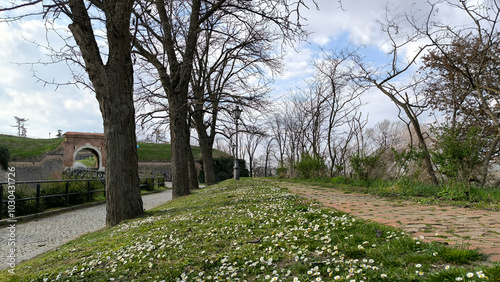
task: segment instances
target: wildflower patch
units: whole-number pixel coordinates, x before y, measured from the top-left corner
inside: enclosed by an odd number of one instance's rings
[[[28,281],[127,281],[131,280],[164,281],[356,281],[432,280],[444,277],[461,278],[465,281],[479,281],[488,279],[487,269],[475,269],[457,264],[452,255],[442,256],[446,251],[446,246],[424,243],[421,239],[396,229],[363,221],[341,212],[324,208],[318,203],[297,196],[261,180],[243,180],[239,182],[228,181],[213,187],[203,189],[190,196],[174,200],[148,213],[146,217],[126,222],[113,228],[85,236],[35,260],[19,266],[17,278]],[[482,258],[476,251],[469,251],[469,263]]]

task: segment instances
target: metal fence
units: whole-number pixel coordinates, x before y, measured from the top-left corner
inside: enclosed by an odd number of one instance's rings
[[[84,202],[90,202],[94,194],[101,193],[105,196],[105,178],[95,178],[93,179],[78,179],[56,180],[17,181],[14,183],[0,182],[0,193],[1,197],[0,208],[0,219],[2,219],[5,211],[9,211],[8,216],[11,210],[15,211],[15,215],[27,213],[37,213],[43,211],[43,206],[41,200],[55,198],[63,199],[66,206],[76,203],[71,203],[70,199],[76,196],[80,198]],[[162,177],[140,177],[140,188],[143,190],[152,191],[161,187],[165,187],[166,178]],[[4,195],[5,188],[10,185],[15,185],[17,190],[18,185],[23,185],[23,192],[29,189],[28,194],[33,196],[18,198],[17,195],[23,195],[18,192],[8,192]],[[20,203],[35,201],[33,208],[35,212],[23,211],[19,211]],[[65,190],[58,193],[50,193],[50,190],[43,186],[57,185],[59,183],[64,183],[64,188],[59,190]],[[78,191],[71,191],[77,184],[80,185],[86,185],[85,189],[81,189]],[[14,207],[9,205],[9,200],[15,203]],[[101,189],[96,189],[97,186]]]

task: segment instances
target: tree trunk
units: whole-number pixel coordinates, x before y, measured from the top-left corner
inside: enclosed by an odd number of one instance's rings
[[[143,205],[139,185],[138,164],[135,129],[135,114],[133,98],[133,66],[131,56],[131,38],[129,30],[133,1],[109,1],[108,5],[103,5],[103,11],[106,17],[106,26],[109,54],[107,64],[103,63],[86,6],[82,0],[71,0],[69,4],[73,17],[73,23],[68,26],[79,47],[85,62],[86,70],[94,87],[103,119],[106,156],[106,226],[114,226],[123,220],[135,217],[143,213]]]
[[[187,143],[187,147],[186,149],[188,153],[188,165],[189,181],[190,185],[189,186],[191,191],[198,189],[199,189],[198,176],[197,172],[194,158],[191,147],[189,143]]]
[[[188,151],[187,146],[189,146],[189,129],[187,121],[187,95],[175,92],[169,95],[169,106],[170,126],[172,158],[172,197],[176,198],[190,194],[189,168],[188,163]]]
[[[215,176],[213,158],[213,148],[214,136],[209,136],[206,132],[203,121],[203,115],[193,115],[193,117],[198,119],[195,122],[198,135],[203,164],[204,175],[205,179],[205,186],[215,185]]]
[[[213,152],[212,148],[213,146],[213,141],[212,143],[208,141],[201,138],[200,139],[200,146],[202,157],[204,173],[205,181],[205,185],[207,186],[214,185],[215,183],[215,173],[214,169]]]
[[[483,187],[486,183],[486,181],[489,169],[489,164],[492,157],[496,150],[497,150],[497,146],[500,140],[500,130],[496,135],[489,148],[486,156],[483,162],[483,163],[480,174],[480,183]]]
[[[439,184],[434,170],[432,164],[430,153],[427,146],[424,138],[417,118],[412,115],[411,109],[407,109],[408,105],[406,105],[403,108],[411,122],[415,130],[418,139],[420,144],[420,148],[423,150],[424,156],[424,160],[428,174],[432,183],[432,184],[437,185]]]

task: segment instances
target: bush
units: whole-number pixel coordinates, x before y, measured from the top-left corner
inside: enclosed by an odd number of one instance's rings
[[[467,183],[476,169],[481,165],[482,161],[481,151],[486,142],[480,135],[480,129],[476,127],[472,127],[467,130],[463,130],[459,128],[450,128],[446,125],[434,130],[436,137],[436,149],[431,153],[432,161],[438,166],[438,171],[447,177],[451,180],[459,181]]]
[[[214,170],[216,184],[217,183],[234,177],[234,158],[230,157],[223,157],[219,158],[213,158],[214,164]],[[249,172],[246,166],[246,161],[243,159],[239,159],[240,177],[249,177]],[[205,183],[204,171],[203,166],[198,176],[199,183]]]
[[[3,145],[0,145],[0,168],[4,169],[2,170],[7,170],[9,166],[10,156],[10,155],[9,151],[7,147]]]
[[[367,155],[363,153],[357,152],[359,153],[353,155],[350,159],[350,163],[354,173],[355,177],[363,181],[367,181],[372,178],[372,172],[376,167],[384,165],[380,162],[381,154],[377,153],[371,154],[372,155]]]
[[[15,199],[15,216],[21,216],[39,212],[36,206],[36,201],[32,200],[20,201],[20,199],[26,198],[30,198],[35,196],[34,190],[29,186],[25,184],[17,184],[16,189],[14,193]],[[2,218],[8,217],[8,208],[6,204],[2,204]],[[4,185],[3,198],[1,199],[7,199],[8,195],[8,191]]]
[[[326,166],[322,158],[316,156],[312,156],[306,153],[301,155],[301,160],[295,165],[295,169],[299,172],[299,177],[308,179],[308,178],[320,176],[324,175],[326,171]]]
[[[288,168],[282,167],[281,167],[277,169],[277,174],[279,177],[280,178],[286,178],[288,170],[286,169]]]
[[[66,198],[66,182],[53,182],[45,184],[42,184],[40,196],[55,195],[61,194],[59,196],[55,196],[43,198],[43,206],[47,209],[51,208],[64,207],[69,205],[73,205],[82,204],[88,201],[88,182],[84,181],[78,181],[74,182],[69,182],[69,203],[67,203]],[[98,190],[103,189],[103,184],[99,181],[90,181],[90,190]],[[95,193],[91,193],[90,197],[90,201],[95,201]]]

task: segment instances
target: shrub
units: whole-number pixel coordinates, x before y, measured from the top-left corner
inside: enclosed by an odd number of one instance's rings
[[[234,158],[230,157],[223,157],[219,158],[213,158],[214,164],[214,168],[215,180],[217,183],[233,177],[234,175]],[[249,177],[249,172],[246,166],[246,161],[243,159],[239,159],[240,177]],[[203,166],[198,176],[199,183],[205,183],[204,171]]]
[[[35,200],[20,201],[20,199],[26,198],[30,198],[35,196],[35,190],[27,184],[17,184],[14,194],[16,200],[15,203],[15,216],[21,216],[30,214],[35,213],[39,211],[37,208]],[[4,204],[2,204],[2,218],[8,217],[8,207]],[[8,198],[8,190],[4,187],[3,196],[2,200]]]
[[[373,177],[371,174],[374,169],[378,166],[382,166],[380,160],[381,154],[376,153],[369,155],[359,152],[353,155],[350,159],[350,163],[354,173],[355,177],[363,181],[366,181]]]
[[[301,155],[301,160],[295,165],[295,169],[299,172],[299,177],[308,178],[320,176],[324,175],[326,170],[326,166],[322,158],[316,156],[312,156],[306,153]]]
[[[459,128],[450,128],[446,125],[434,130],[436,137],[436,149],[431,153],[432,161],[438,166],[438,171],[450,179],[458,181],[468,182],[474,172],[482,162],[481,150],[485,144],[485,140],[480,137],[480,129],[476,127],[472,127],[467,130],[463,130]]]
[[[288,169],[284,167],[281,167],[277,169],[277,174],[279,177],[280,178],[285,178],[287,175]]]

